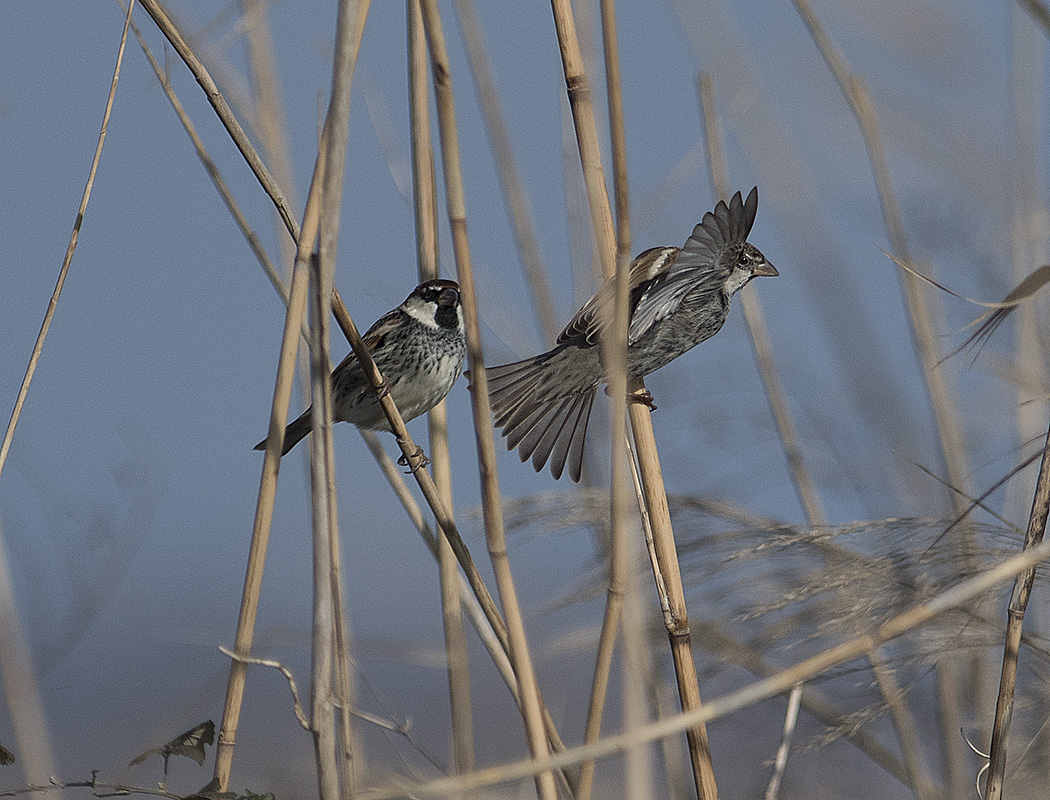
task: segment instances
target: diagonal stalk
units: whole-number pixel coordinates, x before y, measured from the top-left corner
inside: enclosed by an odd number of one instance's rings
[[[435,0],[423,0],[424,24],[431,57],[432,75],[437,105],[447,210],[461,291],[466,328],[468,362],[472,372],[472,400],[483,500],[483,513],[488,549],[504,610],[510,647],[510,657],[519,683],[526,736],[533,757],[543,757],[550,753],[542,712],[539,692],[527,643],[521,611],[507,553],[498,480],[489,399],[481,346],[481,339],[466,223],[465,201],[460,164],[460,154],[449,63],[441,22]],[[537,790],[541,800],[556,800],[557,790],[553,771],[543,771],[536,776]]]
[[[437,192],[431,134],[427,51],[420,0],[407,0],[410,102],[413,182],[418,274],[421,282],[438,277]],[[475,751],[468,651],[460,610],[460,593],[455,556],[446,536],[441,532],[436,543],[440,578],[443,630],[445,638],[452,729],[453,759],[456,772],[465,773],[474,770]],[[428,414],[430,453],[435,483],[450,513],[453,507],[452,480],[448,438],[446,404],[444,400]]]
[[[702,706],[692,649],[684,592],[653,428],[648,409],[632,402],[628,409],[640,471],[647,512],[652,522],[659,565],[666,581],[670,606],[668,632],[682,709],[693,710]],[[615,251],[611,212],[601,159],[596,124],[570,0],[552,0],[552,7],[562,59],[567,91],[571,107],[599,259],[606,278],[615,274]],[[716,800],[717,790],[705,725],[699,724],[686,731],[696,790],[700,800]],[[629,382],[628,389],[631,393],[645,389],[641,380]]]
[[[1005,774],[1007,743],[1013,710],[1017,668],[1024,617],[1034,582],[1036,569],[1034,565],[1016,577],[1008,610],[1008,621],[999,689],[993,726],[985,798],[989,800],[998,800],[1002,797]],[[1050,507],[1050,430],[1048,432],[1043,451],[1039,474],[1022,552],[1028,552],[1042,543]]]

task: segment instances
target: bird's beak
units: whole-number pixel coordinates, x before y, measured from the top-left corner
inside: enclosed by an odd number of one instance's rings
[[[459,295],[458,291],[452,288],[444,288],[441,292],[438,298],[438,305],[445,307],[455,307],[459,301]]]
[[[753,271],[752,277],[762,277],[766,276],[773,277],[780,275],[775,267],[768,261],[766,261],[756,266]]]

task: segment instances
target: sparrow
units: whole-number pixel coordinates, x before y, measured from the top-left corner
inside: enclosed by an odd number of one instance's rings
[[[727,318],[731,297],[754,277],[779,275],[758,249],[746,241],[757,213],[758,194],[755,186],[744,201],[739,191],[728,202],[720,201],[712,212],[706,212],[683,247],[659,247],[647,250],[633,259],[629,273],[629,313],[627,366],[629,379],[639,379],[657,370],[718,332]],[[517,447],[523,462],[531,456],[534,469],[539,472],[549,459],[552,477],[559,479],[567,465],[571,480],[580,481],[586,431],[597,387],[607,380],[601,360],[599,342],[615,296],[614,280],[609,280],[584,304],[560,334],[553,349],[538,356],[486,369],[495,426],[501,429],[509,450]],[[628,399],[655,407],[647,391]]]
[[[459,287],[455,281],[439,279],[425,282],[416,287],[403,303],[377,320],[364,335],[363,339],[386,382],[389,392],[406,423],[427,412],[444,399],[461,373],[466,345]],[[390,425],[381,407],[378,395],[364,373],[355,355],[352,351],[332,372],[332,399],[333,421],[346,421],[366,430],[391,431]],[[312,430],[311,407],[286,427],[282,456],[286,454]],[[254,449],[265,450],[267,440],[263,440]]]

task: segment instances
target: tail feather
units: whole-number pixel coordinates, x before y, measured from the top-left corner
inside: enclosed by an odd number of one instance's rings
[[[582,471],[582,461],[589,418],[596,392],[592,390],[578,397],[563,431],[556,443],[551,456],[551,473],[557,480],[561,475],[567,463],[570,479],[574,482],[579,482]]]
[[[307,435],[311,432],[312,426],[311,409],[307,409],[303,414],[286,427],[285,432],[281,457],[285,455]],[[265,450],[268,439],[265,439],[254,447],[255,450]]]
[[[519,446],[520,458],[524,461],[531,456],[534,469],[538,472],[542,469],[549,457],[557,437],[565,423],[568,411],[572,405],[574,398],[570,397],[561,399],[546,406],[543,413],[528,433],[522,440]]]
[[[574,483],[580,480],[587,427],[600,374],[600,369],[595,362],[595,374],[584,378],[594,380],[580,386],[579,361],[575,352],[567,348],[558,348],[535,358],[485,369],[495,425],[506,439],[508,450],[517,448],[522,462],[530,460],[537,473],[549,462],[551,474],[557,479],[567,470]]]
[[[507,440],[507,449],[514,449],[536,425],[540,417],[548,410],[546,406],[541,405],[536,407],[527,409],[529,413],[522,419],[508,422],[502,426],[502,434]],[[496,425],[502,424],[497,420]]]

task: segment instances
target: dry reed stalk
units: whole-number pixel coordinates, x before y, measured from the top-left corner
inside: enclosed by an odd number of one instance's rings
[[[772,346],[759,296],[753,291],[740,293],[743,313],[754,350],[756,363],[777,429],[796,493],[810,524],[823,524],[826,518],[811,475],[804,463],[793,420],[784,397],[783,389],[772,354]],[[709,171],[715,199],[723,199],[729,196],[726,161],[714,103],[710,74],[700,73],[697,81],[705,139],[707,144]]]
[[[756,360],[794,485],[810,525],[825,524],[825,516],[810,474],[803,461],[793,421],[784,398],[782,387],[772,354],[772,348],[759,298],[754,292],[742,293],[742,305]],[[910,785],[920,800],[932,796],[933,790],[921,754],[914,718],[905,704],[903,694],[890,670],[885,665],[881,653],[877,651],[869,654],[869,660],[881,692],[891,711],[904,756]],[[715,110],[710,76],[699,75],[698,86],[713,190],[716,197],[728,197],[727,172]],[[786,722],[780,750],[784,752],[784,757],[778,759],[767,789],[767,796],[775,796],[787,761],[787,749],[793,729]],[[790,712],[801,697],[801,685],[792,689],[786,720],[798,717]]]
[[[250,657],[273,511],[280,458],[291,395],[300,330],[304,320],[309,279],[309,262],[319,228],[320,173],[323,168],[323,149],[317,161],[309,193],[294,267],[282,340],[264,458],[234,647],[237,656]],[[216,745],[216,760],[214,773],[222,792],[228,787],[247,670],[247,665],[242,660],[232,660],[221,726]]]
[[[261,0],[240,0],[248,61],[248,76],[253,99],[250,109],[253,126],[273,175],[275,184],[284,188],[286,201],[291,208],[296,208],[294,171],[292,166],[280,79],[277,70],[278,60],[274,52],[273,39],[268,21],[269,4]],[[290,279],[297,244],[291,238],[280,235],[281,219],[279,211],[273,210],[279,259],[286,280]],[[309,372],[308,355],[300,348],[297,361],[299,383],[304,404],[308,404],[309,386]],[[308,449],[299,454],[308,462]]]
[[[523,270],[532,294],[534,310],[545,340],[553,340],[560,328],[554,306],[553,295],[539,248],[530,205],[521,180],[500,102],[482,32],[472,0],[455,0],[455,8],[470,63],[476,92],[497,167],[499,182],[511,219],[516,243],[521,254]]]
[[[46,784],[55,774],[55,762],[46,713],[33,663],[31,650],[23,626],[16,599],[13,578],[9,568],[10,560],[2,530],[0,527],[0,678],[16,746],[16,750],[24,783],[32,785]]]
[[[346,765],[345,751],[336,744],[338,727],[336,708],[346,708],[345,699],[338,693],[336,630],[339,626],[335,603],[334,541],[338,535],[331,428],[331,364],[328,351],[328,299],[331,293],[331,270],[322,266],[322,259],[316,255],[311,259],[311,346],[310,351],[311,397],[313,403],[310,469],[313,546],[313,604],[311,662],[311,731],[314,741],[320,800],[336,800],[342,796],[342,785],[352,795],[350,771]],[[330,108],[328,123],[333,119],[334,103]],[[327,147],[329,159],[337,148]],[[330,128],[327,141],[335,139]],[[346,143],[344,126],[341,142]],[[322,216],[326,210],[322,199]]]
[[[1017,669],[1024,617],[1034,581],[1036,569],[1034,565],[1016,577],[1008,609],[1008,621],[998,697],[992,731],[988,775],[985,794],[986,800],[1000,800],[1003,794],[1008,736],[1012,717]],[[1045,442],[1028,526],[1022,552],[1030,552],[1041,547],[1050,508],[1050,430]]]
[[[54,759],[38,687],[29,662],[27,647],[22,634],[13,595],[13,582],[0,531],[0,592],[6,610],[3,630],[0,634],[0,658],[3,662],[4,689],[8,696],[8,706],[15,721],[15,734],[24,763],[23,774],[28,783],[46,783],[54,773]],[[99,135],[70,237],[53,293],[48,305],[19,390],[0,449],[0,474],[6,461],[21,412],[68,274],[92,191],[106,137],[122,65],[134,4],[132,0],[127,7],[115,65]]]
[[[414,202],[418,272],[421,282],[438,277],[439,248],[437,226],[436,180],[431,137],[427,49],[419,0],[407,0],[410,113]],[[438,536],[437,547],[442,605],[442,619],[447,661],[454,765],[458,774],[474,770],[475,752],[468,650],[460,610],[459,576],[454,554],[445,534]],[[453,510],[452,479],[448,437],[446,404],[443,400],[428,415],[430,453],[435,484],[451,514]]]
[[[55,312],[79,239],[79,234],[91,195],[107,132],[122,64],[134,1],[132,0],[127,10],[113,75],[104,111],[102,124],[86,182],[53,294],[46,309],[40,330],[32,351],[0,449],[0,475],[3,470],[17,424]]]
[[[296,329],[302,328],[307,288],[307,267],[319,226],[317,200],[320,189],[317,179],[323,166],[323,150],[319,154],[304,220],[308,243],[304,246],[301,227],[290,213],[280,189],[259,157],[210,75],[164,9],[156,0],[143,0],[144,7],[194,75],[226,129],[273,203],[290,234],[298,244],[296,264],[289,293],[289,307],[282,344],[268,437],[272,443],[283,441],[283,431],[289,404],[298,336],[289,333],[288,323],[294,321]],[[241,606],[234,649],[240,656],[249,656],[267,547],[279,461],[279,444],[266,450]],[[222,724],[216,751],[215,775],[224,791],[228,784],[237,724],[242,702],[246,669],[244,663],[236,660],[232,663]],[[364,2],[359,5],[349,49],[355,54],[359,45],[368,3]],[[333,305],[338,296],[333,292]]]
[[[294,240],[298,242],[300,238],[299,225],[289,207],[287,201],[280,188],[259,156],[243,128],[239,123],[210,74],[184,37],[159,0],[138,0],[157,26],[191,71],[237,148],[273,203],[282,221]]]
[[[904,228],[889,175],[887,160],[883,149],[874,107],[862,80],[854,73],[842,53],[838,50],[805,0],[791,0],[849,104],[858,122],[868,151],[883,217],[894,255],[906,263],[911,263]],[[936,348],[937,338],[932,313],[921,292],[919,281],[908,272],[903,281],[907,306],[916,348],[929,393],[942,448],[942,455],[950,482],[961,489],[967,485],[967,465],[959,419],[942,371],[935,369],[938,362]]]
[[[302,236],[299,223],[288,212],[284,196],[244,133],[202,62],[197,58],[177,27],[155,0],[145,0],[144,5],[206,93],[214,109],[277,210],[293,240],[299,242]],[[473,593],[503,651],[509,651],[506,625],[451,517],[447,511],[427,470],[415,469],[413,473],[421,491],[450,543]],[[273,476],[266,480],[266,493],[270,498],[264,521],[257,518],[253,531],[264,525],[264,538],[258,538],[253,534],[246,577],[246,593],[242,598],[242,610],[238,625],[238,639],[251,643],[272,513]],[[332,312],[373,385],[378,385],[382,380],[363,344],[338,291],[332,290]],[[389,420],[402,453],[410,464],[418,464],[420,450],[411,439],[392,401],[388,395],[379,401]],[[231,684],[227,691],[227,706],[223,716],[234,715],[229,737],[233,737],[243,695],[244,668],[231,665]],[[223,774],[228,783],[233,741],[224,742],[221,731],[217,745],[216,778]],[[550,741],[556,751],[563,751],[565,747],[549,713],[540,700],[543,718]],[[286,397],[278,430],[283,437],[288,402]],[[298,301],[294,270],[288,301]],[[302,326],[306,286],[300,287],[302,303],[297,319]],[[356,34],[358,40],[363,30],[363,19],[359,16]],[[284,384],[281,361],[278,367],[279,386]],[[508,680],[508,686],[520,702],[514,682]],[[287,374],[289,396],[293,365]],[[563,778],[574,786],[574,776],[567,774]],[[264,476],[274,468],[268,468],[264,457]],[[235,669],[241,673],[237,681],[232,678]]]
[[[609,504],[610,539],[607,594],[585,729],[584,744],[592,743],[599,738],[618,627],[625,609],[625,591],[635,583],[628,576],[630,545],[629,504],[630,490],[627,454],[623,443],[626,438],[626,416],[622,410],[626,404],[630,250],[629,197],[622,98],[614,4],[611,0],[601,0],[602,29],[608,93],[617,217],[616,288],[615,301],[600,344],[609,377],[608,382],[611,465]],[[634,796],[631,777],[641,783],[646,774],[644,746],[629,749],[625,770],[628,776],[628,796]],[[594,761],[581,764],[578,800],[589,800],[593,785]],[[637,696],[642,688],[627,676],[632,670],[625,669],[624,693],[634,695],[625,701],[625,708],[640,708]],[[631,730],[639,721],[635,714],[624,714],[625,730]],[[624,638],[624,653],[640,643]],[[624,662],[637,664],[639,659],[635,657]],[[626,599],[635,608],[634,597]]]
[[[288,289],[262,244],[258,236],[245,217],[217,165],[211,157],[168,79],[136,25],[132,22],[132,27],[142,50],[184,129],[189,137],[197,155],[222,200],[245,239],[250,249],[262,267],[264,272],[286,307],[288,303]],[[302,333],[304,341],[308,341],[308,331],[304,325]],[[294,253],[287,263],[294,263]]]
[[[655,549],[666,584],[671,615],[668,632],[682,707],[684,711],[699,708],[701,701],[691,643],[684,593],[652,424],[648,409],[632,402],[628,408],[641,475],[647,510],[653,525]],[[571,6],[570,0],[552,0],[552,7],[588,198],[599,258],[606,278],[614,274],[615,252],[611,213],[601,160],[595,119]],[[715,800],[717,792],[706,729],[702,724],[687,730],[687,738],[698,797],[702,800]],[[643,381],[630,381],[628,389],[633,392],[644,389]]]
[[[448,218],[451,230],[465,318],[468,362],[472,372],[472,403],[477,444],[487,546],[504,610],[510,644],[510,656],[519,685],[526,736],[533,757],[543,757],[550,753],[535,675],[526,640],[523,621],[507,553],[496,465],[496,458],[475,293],[466,226],[466,215],[451,75],[440,17],[435,0],[424,0],[422,5],[425,29],[431,58],[432,76],[437,105]],[[545,771],[536,775],[537,790],[541,800],[556,800],[557,790],[553,771]]]
[[[510,653],[508,629],[471,556],[459,533],[455,522],[446,508],[429,473],[419,466],[423,452],[413,441],[388,393],[379,400],[395,435],[395,439],[425,499],[435,516],[437,522],[449,541],[470,587],[504,652]],[[334,290],[332,304],[336,319],[361,364],[364,373],[374,387],[382,386],[383,381],[339,295],[338,290]],[[548,711],[540,697],[541,714],[546,733],[555,751],[563,751],[565,747]],[[575,785],[574,776],[566,774],[564,778],[571,787]],[[516,695],[520,705],[520,697]]]
[[[355,794],[354,759],[350,711],[352,707],[348,641],[342,592],[334,454],[331,431],[332,420],[331,361],[329,355],[330,306],[333,289],[349,133],[350,91],[369,0],[339,0],[336,19],[336,40],[330,98],[322,139],[325,167],[322,173],[321,212],[317,255],[311,260],[313,292],[310,359],[312,404],[313,409],[310,466],[314,554],[314,591],[312,723],[317,755],[319,788],[322,800],[331,800]]]
[[[1044,30],[1044,32],[1050,34],[1050,8],[1041,0],[1019,0],[1020,3],[1030,15]]]
[[[828,35],[806,0],[791,0],[857,119],[870,160],[883,217],[893,252],[898,259],[910,264],[906,238],[890,177],[873,104],[862,81],[852,70],[848,62]],[[968,483],[968,468],[959,415],[949,389],[944,371],[938,369],[937,338],[932,311],[923,294],[918,280],[908,272],[902,279],[912,336],[929,396],[940,443],[942,458],[950,484],[965,490]],[[968,782],[965,752],[958,736],[962,721],[961,696],[943,689],[938,693],[941,700],[940,718],[948,791],[951,796],[961,796]],[[957,686],[956,664],[942,660],[937,667],[939,680],[950,686]],[[965,527],[960,532],[965,552],[976,553],[971,532]],[[971,681],[979,686],[982,669],[979,659],[973,658],[970,665]],[[965,513],[965,506],[956,494],[949,492],[948,500],[959,517]]]
[[[582,746],[541,759],[532,759],[476,771],[469,775],[444,778],[410,789],[413,798],[443,798],[497,783],[521,780],[538,772],[605,757],[621,752],[634,741],[652,741],[677,734],[702,721],[707,722],[722,718],[789,690],[793,686],[866,654],[875,647],[923,626],[942,613],[962,607],[1004,582],[1050,558],[1050,542],[1043,542],[959,584],[954,587],[891,618],[869,633],[850,640],[808,658],[776,674],[706,703],[702,707],[644,725],[630,736],[622,734],[608,736],[591,745]],[[364,790],[359,800],[390,800],[404,796],[403,790]]]
[[[280,80],[276,68],[278,61],[274,51],[273,40],[268,22],[268,4],[259,0],[241,0],[247,53],[249,65],[248,74],[253,83],[256,101],[253,105],[257,122],[255,129],[272,170],[276,184],[285,188],[289,205],[295,209],[294,182]],[[280,263],[287,266],[289,272],[294,260],[295,243],[284,237],[277,237],[282,255]]]
[[[764,795],[764,800],[777,800],[787,764],[791,741],[796,727],[799,710],[803,693],[803,684],[799,683],[790,692],[780,745],[775,756],[773,772]]]

